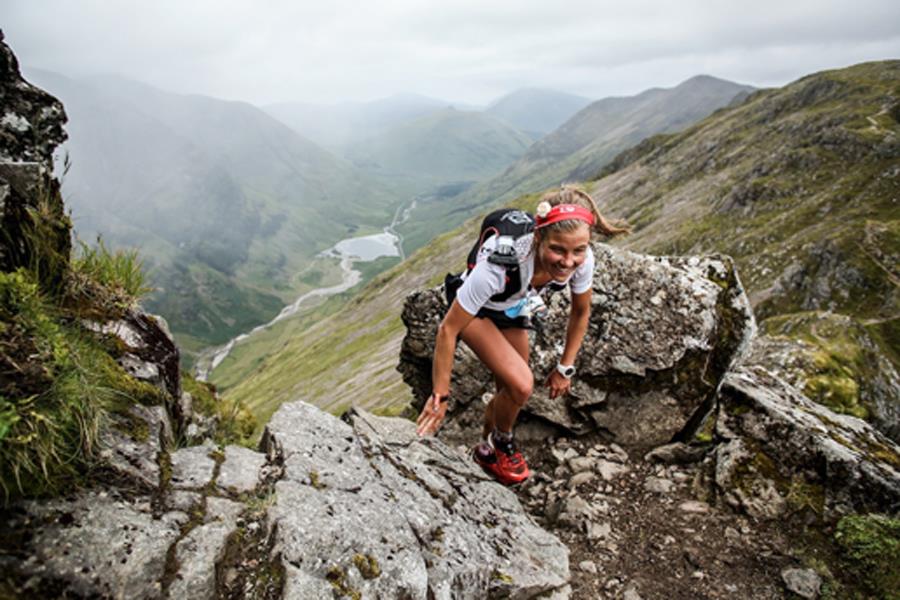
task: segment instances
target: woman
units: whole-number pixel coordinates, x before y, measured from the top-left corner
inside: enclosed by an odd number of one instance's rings
[[[436,339],[432,376],[432,392],[417,422],[418,435],[430,435],[437,431],[446,413],[452,365],[457,336],[461,337],[494,375],[497,390],[486,407],[482,439],[473,452],[474,460],[500,482],[508,485],[524,481],[530,474],[525,460],[517,450],[513,438],[513,427],[519,412],[532,393],[533,376],[528,363],[529,348],[527,311],[545,288],[570,286],[572,301],[564,349],[556,369],[551,372],[546,381],[550,397],[555,398],[569,392],[576,357],[589,321],[594,260],[589,243],[592,229],[609,237],[628,232],[627,226],[609,223],[600,214],[593,199],[586,192],[571,186],[565,186],[559,190],[545,194],[538,206],[530,251],[519,259],[519,287],[506,299],[497,301],[497,296],[508,296],[507,268],[488,259],[497,245],[497,236],[486,239],[473,269],[466,276],[439,328]]]

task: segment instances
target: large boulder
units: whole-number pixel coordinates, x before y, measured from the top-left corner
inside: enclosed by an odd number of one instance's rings
[[[796,512],[809,512],[830,520],[845,514],[870,512],[895,513],[900,509],[900,447],[861,419],[836,413],[806,397],[797,389],[759,365],[744,365],[726,375],[720,390],[716,432],[719,443],[716,449],[715,483],[725,502],[757,518],[777,519]]]
[[[350,411],[345,422],[300,401],[281,406],[268,425],[262,442],[272,457],[284,463],[284,476],[275,486],[276,500],[269,512],[269,526],[276,537],[275,550],[286,569],[285,598],[323,598],[335,594],[367,598],[472,598],[495,597],[530,598],[564,589],[569,578],[568,549],[558,539],[533,524],[513,492],[488,479],[472,462],[435,438],[418,439],[413,423],[402,419],[377,417],[360,410]]]
[[[690,433],[710,410],[717,386],[730,364],[744,351],[755,330],[755,320],[731,259],[723,256],[693,257],[655,257],[633,253],[602,244],[592,246],[596,257],[591,320],[576,364],[578,371],[571,395],[551,401],[540,384],[524,410],[526,416],[568,433],[582,434],[598,430],[608,432],[615,442],[639,447],[654,447]],[[447,307],[440,288],[413,293],[407,299],[402,316],[408,332],[402,344],[400,370],[420,402],[430,394],[432,358],[436,329]],[[480,419],[481,405],[471,401],[493,390],[493,379],[465,344],[458,344],[452,379],[451,420],[471,427]],[[539,385],[557,364],[565,339],[569,300],[566,292],[552,296],[543,328],[532,335],[531,366]]]

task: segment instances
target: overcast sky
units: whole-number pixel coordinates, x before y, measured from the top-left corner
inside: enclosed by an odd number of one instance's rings
[[[399,92],[414,92],[451,101],[481,104],[520,87],[554,88],[594,98],[634,94],[650,87],[669,87],[701,72],[758,87],[782,85],[811,72],[873,60],[900,58],[900,0],[775,0],[737,1],[575,0],[449,0],[441,2],[408,0],[273,0],[255,2],[226,0],[1,0],[0,27],[23,65],[74,76],[113,72],[175,92],[196,93],[263,104],[291,100],[322,102],[375,99]]]

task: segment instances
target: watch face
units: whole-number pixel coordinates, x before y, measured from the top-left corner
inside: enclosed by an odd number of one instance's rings
[[[563,376],[567,378],[571,378],[575,373],[575,366],[568,366],[566,367],[559,367],[559,371]]]

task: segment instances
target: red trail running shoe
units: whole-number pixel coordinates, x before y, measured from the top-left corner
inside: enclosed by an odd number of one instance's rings
[[[514,485],[522,482],[530,476],[530,471],[523,456],[512,443],[506,444],[495,444],[489,435],[488,440],[480,442],[473,451],[473,457],[476,463],[480,465],[482,469],[504,485]]]

